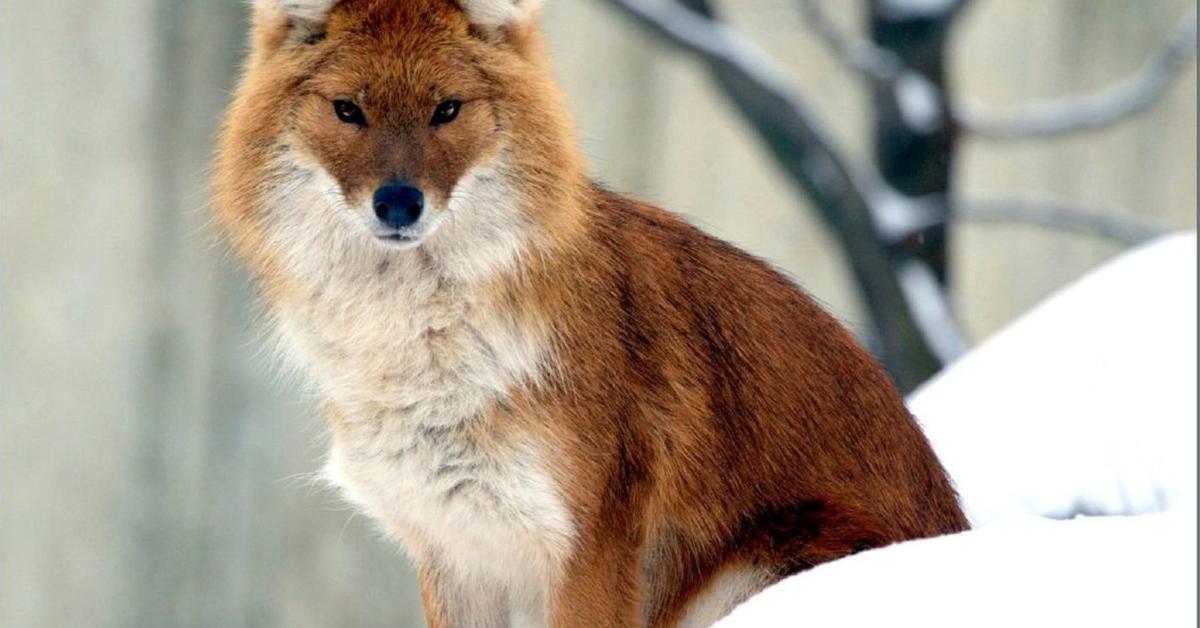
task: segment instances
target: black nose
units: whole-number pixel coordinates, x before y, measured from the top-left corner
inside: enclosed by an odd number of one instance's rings
[[[421,190],[407,183],[391,182],[383,185],[376,190],[373,201],[374,209],[377,216],[382,222],[394,229],[399,229],[410,226],[418,221],[423,211],[424,198]]]

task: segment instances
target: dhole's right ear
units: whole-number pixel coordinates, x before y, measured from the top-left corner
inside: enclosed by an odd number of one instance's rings
[[[253,0],[253,23],[255,47],[260,52],[271,52],[286,43],[293,42],[297,43],[319,39],[323,34],[330,13],[339,0]]]
[[[519,45],[534,30],[541,11],[542,0],[458,0],[459,6],[466,14],[469,21],[479,34],[492,41],[508,41]]]

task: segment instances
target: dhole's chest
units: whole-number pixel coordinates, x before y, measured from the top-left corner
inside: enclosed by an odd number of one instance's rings
[[[496,410],[514,389],[536,379],[545,359],[544,347],[509,314],[502,313],[463,290],[421,275],[415,262],[389,258],[329,270],[328,274],[309,277],[302,298],[283,304],[278,313],[281,333],[338,413],[327,474],[350,499],[403,541],[412,553],[428,554],[467,579],[499,580],[535,599],[552,561],[570,541],[571,523],[547,467],[545,446],[523,438],[489,439],[487,421],[504,420]]]
[[[467,590],[483,586],[503,588],[515,607],[538,610],[544,600],[544,588],[572,542],[572,524],[544,463],[541,451],[516,447],[487,452],[461,428],[406,430],[385,423],[340,428],[325,471],[330,479],[342,489],[347,498],[384,525],[422,564],[443,568]]]

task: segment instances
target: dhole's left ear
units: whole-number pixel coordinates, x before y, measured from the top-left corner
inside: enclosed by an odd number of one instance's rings
[[[495,38],[519,37],[536,27],[536,23],[539,16],[542,0],[458,0],[472,25],[488,36]]]
[[[340,0],[253,0],[255,29],[260,38],[259,43],[271,47],[280,43],[285,39],[303,40],[323,33],[331,11]]]

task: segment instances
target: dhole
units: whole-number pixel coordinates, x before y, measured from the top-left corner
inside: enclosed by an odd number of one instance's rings
[[[742,599],[789,574],[871,547],[962,530],[967,526],[946,475],[888,379],[845,330],[800,290],[762,262],[693,228],[672,214],[603,189],[589,179],[541,45],[534,0],[255,0],[250,58],[224,125],[214,179],[217,220],[259,276],[275,330],[324,398],[333,434],[327,477],[406,548],[419,569],[428,621],[433,626],[503,626],[513,622],[560,627],[696,626],[709,625]]]

